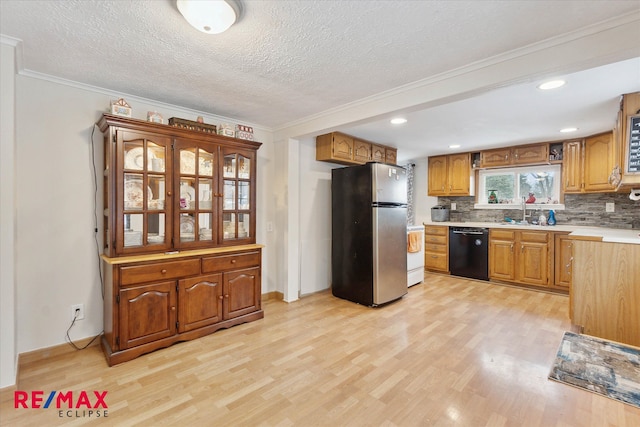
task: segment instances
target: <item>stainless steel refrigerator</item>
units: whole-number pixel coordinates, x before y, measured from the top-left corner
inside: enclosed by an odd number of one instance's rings
[[[400,298],[407,293],[407,171],[402,167],[380,163],[368,163],[364,165],[342,168],[332,170],[332,292],[334,296],[369,306],[377,306]]]

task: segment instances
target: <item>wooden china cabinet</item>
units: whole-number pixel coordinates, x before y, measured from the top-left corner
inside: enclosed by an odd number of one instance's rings
[[[203,336],[220,329],[262,318],[261,299],[261,246],[255,242],[256,207],[256,154],[261,143],[106,114],[97,123],[104,136],[104,279],[104,334],[101,342],[110,366],[175,343]]]

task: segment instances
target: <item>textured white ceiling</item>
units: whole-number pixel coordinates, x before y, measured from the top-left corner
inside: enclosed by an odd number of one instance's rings
[[[173,1],[102,1],[80,0],[47,1],[1,0],[0,5],[0,33],[22,40],[23,69],[229,117],[275,129],[282,128],[328,110],[388,91],[536,43],[557,37],[609,19],[640,12],[640,1],[265,1],[242,1],[243,13],[239,22],[222,35],[209,35],[196,31],[182,18]],[[402,140],[395,137],[391,143],[402,147]],[[505,97],[495,101],[504,105]],[[358,129],[368,136],[367,129]]]

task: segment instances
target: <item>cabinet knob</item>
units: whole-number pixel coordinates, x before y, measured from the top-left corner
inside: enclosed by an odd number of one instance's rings
[[[166,269],[162,269],[161,272],[162,274],[166,274],[167,272],[167,270]]]
[[[225,299],[224,298],[224,296],[220,295],[219,298],[221,300]]]
[[[232,259],[231,262],[233,264],[235,264],[237,260],[236,259]]]
[[[173,305],[171,308],[171,311],[175,311],[176,309],[175,305],[174,307]]]
[[[171,191],[168,191],[167,194],[168,198],[169,197],[172,195]]]
[[[226,298],[229,298],[229,295],[227,294],[223,296]]]

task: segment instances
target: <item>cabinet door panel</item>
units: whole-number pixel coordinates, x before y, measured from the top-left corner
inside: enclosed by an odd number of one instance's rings
[[[376,162],[386,162],[386,156],[385,147],[383,146],[372,144],[371,147],[371,161]]]
[[[227,319],[233,318],[259,310],[261,305],[260,272],[260,268],[252,268],[242,270],[234,271],[224,274],[224,318]]]
[[[371,160],[371,144],[367,142],[355,139],[354,142],[354,161],[358,163],[365,163]]]
[[[511,241],[505,241],[490,239],[489,266],[489,277],[492,279],[507,280],[511,281],[515,279],[514,248],[515,243]]]
[[[568,235],[556,235],[555,238],[554,250],[555,262],[555,275],[554,282],[555,286],[563,288],[569,288],[571,283],[571,275],[572,261],[571,250],[572,242],[568,237]]]
[[[353,146],[354,142],[352,138],[346,135],[335,133],[333,135],[333,139],[332,150],[333,158],[345,160],[353,160]]]
[[[119,305],[120,313],[120,348],[124,349],[170,337],[176,333],[176,301],[175,282],[171,281],[120,290],[120,301]]]
[[[487,150],[481,152],[481,167],[487,167],[506,166],[511,164],[511,148],[506,148],[504,149]]]
[[[513,149],[513,164],[518,165],[541,163],[548,163],[549,159],[549,148],[547,143],[542,145],[527,146],[521,147],[517,147]]]
[[[565,142],[563,148],[563,162],[562,171],[564,178],[564,193],[580,193],[582,185],[582,141],[571,141],[569,142]]]
[[[453,155],[448,156],[448,171],[449,195],[470,195],[470,154],[468,153]]]
[[[179,332],[184,332],[199,328],[222,321],[223,310],[222,283],[222,274],[213,274],[189,279],[180,280],[178,297],[179,301]]]
[[[548,245],[541,243],[519,243],[518,268],[518,278],[520,282],[533,285],[543,286],[547,286],[548,282]]]
[[[609,177],[615,165],[612,131],[607,133],[585,139],[584,152],[584,188],[585,192],[613,191],[614,189],[609,182]]]
[[[428,195],[432,196],[447,195],[447,156],[434,156],[428,158]]]
[[[389,164],[397,164],[397,149],[387,148],[385,150],[385,162]]]

